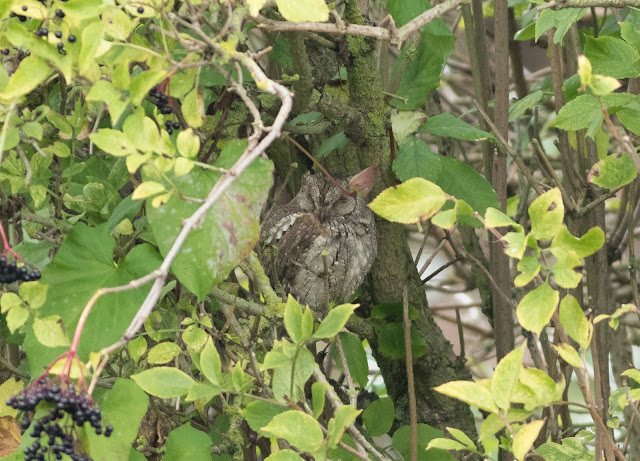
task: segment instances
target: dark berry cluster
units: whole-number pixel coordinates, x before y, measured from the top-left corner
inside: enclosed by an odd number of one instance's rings
[[[6,256],[0,256],[0,284],[5,283],[12,283],[18,281],[30,281],[39,280],[41,277],[41,273],[37,270],[30,270],[25,264],[18,264],[15,260],[10,262],[8,260]]]
[[[23,391],[7,400],[6,405],[23,412],[34,412],[39,402],[46,402],[51,409],[49,413],[33,422],[26,418],[21,422],[21,427],[25,431],[32,425],[32,429],[29,435],[35,439],[32,445],[24,448],[25,461],[36,460],[44,460],[47,453],[50,453],[49,459],[61,460],[64,454],[68,455],[73,461],[93,461],[90,457],[76,450],[76,426],[81,427],[88,422],[98,435],[102,434],[106,437],[110,436],[114,428],[110,425],[102,426],[102,416],[101,411],[90,398],[83,394],[77,393],[72,385],[62,388],[45,377],[39,379]]]
[[[153,102],[161,113],[167,115],[172,113],[173,111],[169,103],[169,97],[162,91],[156,86],[149,91],[149,95]],[[181,128],[180,124],[176,121],[167,120],[165,123],[165,128],[169,135],[173,134],[173,130],[178,130]]]

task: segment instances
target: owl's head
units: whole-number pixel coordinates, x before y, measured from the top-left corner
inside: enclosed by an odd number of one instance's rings
[[[366,206],[366,199],[362,197],[354,197],[347,194],[342,190],[336,186],[322,174],[318,174],[312,175],[308,173],[303,177],[301,188],[294,201],[303,209],[315,213],[322,222],[331,219],[339,217],[344,217],[357,211]],[[342,186],[347,191],[350,178],[345,179],[336,179]]]

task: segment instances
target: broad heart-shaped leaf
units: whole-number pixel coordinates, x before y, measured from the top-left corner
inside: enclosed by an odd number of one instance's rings
[[[393,424],[395,412],[392,398],[384,397],[370,403],[365,409],[362,416],[363,422],[370,436],[375,437],[385,434],[390,430]]]
[[[422,28],[421,37],[416,49],[411,46],[403,47],[399,59],[394,67],[392,80],[400,80],[399,86],[395,93],[404,99],[393,99],[389,102],[399,110],[414,110],[425,104],[427,98],[431,91],[440,85],[440,76],[445,64],[452,52],[455,42],[455,37],[450,31],[445,23],[439,19],[435,19]]]
[[[543,194],[534,200],[529,207],[529,215],[531,220],[532,232],[533,236],[539,240],[551,239],[561,228],[564,217],[564,206],[559,188],[554,188]]]
[[[194,381],[191,377],[177,368],[169,367],[155,367],[131,376],[132,379],[146,392],[154,396],[164,399],[184,396],[188,392]]]
[[[303,3],[298,0],[275,0],[279,11],[286,20],[293,22],[304,22],[308,21],[313,22],[323,22],[328,20],[329,14],[329,10],[327,5],[324,0],[305,0]]]
[[[317,330],[313,335],[316,338],[330,338],[338,334],[354,311],[359,306],[356,304],[345,304],[334,307],[325,318],[320,325]]]
[[[321,445],[323,440],[323,435],[320,424],[308,414],[295,410],[291,410],[277,415],[264,427],[260,429],[272,437],[285,439],[290,443],[304,451],[313,451]]]
[[[605,36],[595,38],[587,37],[584,47],[584,53],[591,63],[594,74],[604,75],[622,79],[623,78],[633,78],[640,75],[640,56],[636,50],[622,39]]]
[[[614,190],[630,183],[637,177],[638,171],[628,153],[626,153],[608,155],[598,162],[592,167],[588,176],[590,182],[606,189]]]
[[[519,377],[522,366],[523,351],[524,345],[512,351],[502,358],[496,367],[494,375],[491,379],[491,391],[495,404],[501,409],[508,409],[511,404],[511,396],[514,390]]]
[[[152,247],[145,244],[134,247],[125,258],[116,265],[113,260],[114,241],[106,224],[93,228],[80,223],[73,227],[59,249],[52,263],[44,269],[41,283],[49,285],[46,302],[41,309],[40,316],[60,315],[67,333],[72,336],[81,313],[86,303],[99,288],[123,285],[156,269],[161,263],[160,257]],[[96,303],[86,321],[80,342],[79,353],[82,360],[87,360],[89,352],[98,351],[118,340],[127,327],[146,296],[149,285],[137,289],[103,296]],[[61,348],[51,349],[43,348],[28,329],[25,341],[25,347],[32,372],[37,376],[49,363],[63,352]]]
[[[165,461],[193,461],[197,460],[208,461],[212,459],[211,451],[213,442],[207,433],[198,430],[193,427],[187,422],[170,432],[165,443],[165,453],[162,459]]]
[[[557,259],[552,267],[552,271],[555,281],[560,287],[569,289],[576,288],[582,279],[582,274],[574,269],[581,265],[581,261],[576,252],[572,250],[558,249],[553,249],[552,252]]]
[[[477,382],[467,381],[450,381],[434,388],[438,392],[448,396],[462,401],[468,404],[489,412],[494,413],[498,413],[498,408],[495,403],[492,394],[488,389]]]
[[[579,258],[584,258],[591,255],[600,249],[604,245],[605,237],[603,230],[599,227],[593,227],[586,232],[582,237],[578,238],[572,235],[566,226],[562,226],[558,233],[554,236],[551,247],[552,250],[557,249],[571,250],[576,252]]]
[[[422,125],[418,130],[420,132],[425,132],[444,137],[450,137],[456,139],[467,141],[494,140],[493,135],[477,128],[448,113],[444,113],[429,118],[426,124]]]
[[[537,420],[522,426],[513,439],[513,453],[518,461],[523,460],[531,448],[544,424],[546,420]]]
[[[246,169],[215,203],[198,226],[190,233],[172,265],[172,270],[180,281],[201,300],[207,295],[212,287],[227,277],[230,271],[247,256],[259,239],[259,215],[272,183],[273,164],[269,160],[258,158]],[[191,216],[201,204],[181,199],[174,193],[167,203],[157,208],[151,207],[151,199],[147,200],[147,214],[152,231],[162,254],[166,255],[183,226],[183,220]],[[187,174],[179,177],[166,174],[183,196],[205,199],[221,173],[195,168]],[[231,167],[246,148],[246,139],[228,142],[214,166],[227,169]],[[169,190],[172,186],[158,177],[146,178],[162,182]]]
[[[439,211],[446,201],[445,195],[441,188],[435,184],[422,178],[412,178],[397,186],[391,187],[381,192],[369,205],[374,212],[389,221],[407,224],[416,223],[429,218]]]
[[[575,297],[571,295],[566,295],[560,303],[559,312],[560,321],[567,334],[584,349],[588,348],[590,343],[593,330],[593,325],[589,322]]]
[[[550,125],[568,131],[576,131],[582,129],[587,129],[587,134],[592,137],[595,135],[597,128],[601,125],[603,118],[602,109],[597,99],[593,95],[585,94],[577,97],[563,106],[560,110],[555,121]]]
[[[501,209],[495,192],[488,181],[470,166],[458,159],[442,156],[435,153],[420,139],[414,136],[409,138],[400,145],[397,157],[393,163],[393,170],[401,181],[406,181],[411,178],[420,177],[430,181],[441,187],[444,192],[464,201],[483,216],[488,207]],[[478,221],[469,217],[458,216],[458,220],[466,224]]]
[[[546,282],[525,295],[519,303],[516,311],[518,319],[523,328],[538,335],[550,320],[559,302],[559,293],[555,290]]]
[[[86,431],[89,450],[92,458],[96,461],[110,461],[114,459],[120,459],[127,460],[131,451],[135,451],[131,445],[136,438],[140,424],[147,410],[149,398],[131,379],[116,378],[113,388],[105,392],[97,402],[102,412],[104,424],[111,424],[114,428],[113,434],[108,438],[96,434],[92,431]]]

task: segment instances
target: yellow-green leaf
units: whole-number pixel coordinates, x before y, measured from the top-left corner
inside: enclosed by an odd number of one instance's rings
[[[513,439],[513,451],[514,455],[518,461],[523,460],[532,447],[540,431],[544,425],[545,420],[537,420],[522,426]]]
[[[422,178],[417,177],[408,180],[397,186],[389,188],[380,193],[369,205],[374,212],[387,220],[406,224],[415,223],[429,218],[439,211],[446,201],[445,195],[441,188],[435,184]]]
[[[38,341],[45,346],[50,348],[57,347],[65,347],[70,345],[70,342],[66,333],[63,328],[61,317],[58,315],[54,315],[43,318],[36,317],[34,320],[33,327],[35,335]]]
[[[137,186],[132,195],[132,199],[135,200],[145,199],[146,198],[160,193],[166,191],[165,187],[161,184],[157,182],[153,181],[146,181]]]
[[[285,19],[292,22],[304,22],[308,21],[313,22],[323,22],[328,20],[329,16],[329,10],[325,0],[307,0],[303,1],[297,0],[276,0],[276,3],[280,12]]]
[[[516,312],[519,321],[523,328],[538,335],[550,320],[559,302],[559,293],[555,290],[546,282],[528,293],[524,296],[518,305]]]

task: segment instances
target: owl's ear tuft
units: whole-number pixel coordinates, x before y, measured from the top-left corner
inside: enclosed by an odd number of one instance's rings
[[[365,196],[372,190],[379,167],[379,165],[373,165],[358,173],[352,177],[348,184],[349,190],[356,192],[358,196]]]

